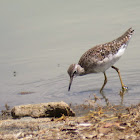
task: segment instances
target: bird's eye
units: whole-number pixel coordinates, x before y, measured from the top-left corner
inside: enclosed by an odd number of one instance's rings
[[[75,70],[73,74],[76,74],[77,72]]]
[[[76,75],[77,71],[74,71],[73,74],[74,78]]]

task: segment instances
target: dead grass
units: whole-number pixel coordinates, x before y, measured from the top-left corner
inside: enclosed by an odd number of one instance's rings
[[[15,120],[10,118],[5,120],[0,120],[0,139],[12,140],[13,139],[27,139],[25,140],[32,139],[54,139],[52,140],[59,139],[80,139],[78,140],[87,139],[96,139],[105,140],[112,139],[116,140],[121,139],[125,139],[129,140],[133,139],[138,140],[140,139],[140,104],[137,105],[129,107],[117,106],[112,106],[104,107],[98,106],[94,108],[90,105],[82,105],[72,106],[75,112],[79,110],[78,109],[86,114],[84,115],[83,116],[81,112],[77,117],[67,117],[63,115],[61,118],[40,118],[36,119],[28,117],[23,118],[19,119],[15,119]],[[89,113],[85,113],[85,109],[86,111],[87,109]]]

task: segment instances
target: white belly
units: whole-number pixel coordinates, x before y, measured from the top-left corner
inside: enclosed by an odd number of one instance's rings
[[[117,53],[113,55],[111,54],[107,56],[109,57],[107,57],[101,61],[98,62],[96,67],[94,67],[94,71],[97,72],[104,72],[109,68],[115,64],[120,58],[123,54],[126,48],[127,47],[123,45]]]

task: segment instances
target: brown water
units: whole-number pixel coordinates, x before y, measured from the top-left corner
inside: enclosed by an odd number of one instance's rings
[[[128,28],[133,27],[135,32],[124,55],[115,65],[120,68],[122,77],[124,82],[129,88],[128,92],[124,95],[123,104],[126,105],[135,104],[140,101],[140,49],[139,45],[140,29],[140,1],[138,0],[133,1],[131,0],[123,1],[119,0],[115,2],[111,0],[106,1],[102,0],[86,1],[66,1],[62,0],[58,1],[32,1],[6,1],[0,2],[0,15],[1,19],[0,26],[0,92],[0,109],[3,109],[5,103],[11,106],[24,104],[66,100],[67,103],[84,103],[86,99],[93,98],[93,94],[101,98],[103,97],[99,92],[100,87],[102,86],[104,78],[102,73],[89,75],[82,77],[77,77],[73,82],[70,93],[67,91],[68,87],[69,79],[67,72],[68,67],[72,63],[77,63],[82,54],[92,46],[110,41],[124,33]],[[121,104],[121,98],[119,95],[120,88],[121,88],[117,73],[112,69],[107,70],[108,82],[104,90],[104,94],[111,104]],[[104,99],[98,102],[105,105]]]

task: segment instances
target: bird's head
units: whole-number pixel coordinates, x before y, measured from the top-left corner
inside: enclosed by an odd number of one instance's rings
[[[68,69],[67,71],[70,77],[69,88],[68,86],[68,91],[70,91],[71,85],[74,77],[83,75],[85,72],[84,68],[83,68],[78,64],[71,64]]]

